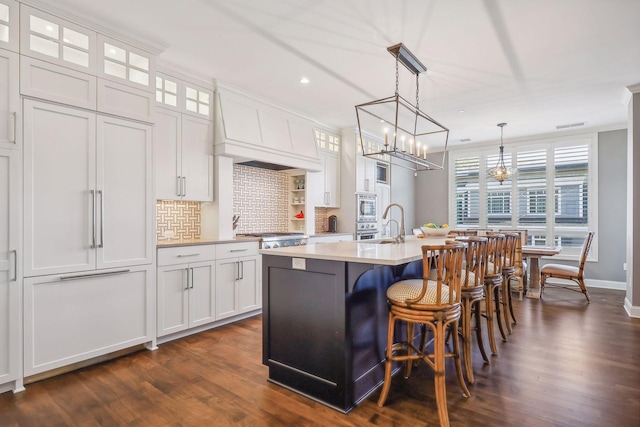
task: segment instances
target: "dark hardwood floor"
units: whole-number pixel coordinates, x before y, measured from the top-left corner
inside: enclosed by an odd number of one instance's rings
[[[158,351],[144,351],[28,385],[25,392],[17,394],[7,393],[0,395],[0,426],[219,426],[234,425],[257,426],[360,426],[364,425],[397,426],[438,425],[432,371],[424,364],[415,370],[408,381],[396,375],[385,408],[376,407],[378,391],[348,414],[344,415],[267,381],[267,368],[261,364],[261,317],[249,319],[162,345]],[[514,301],[518,322],[508,342],[499,343],[499,355],[491,357],[491,364],[483,365],[479,352],[474,355],[476,382],[470,386],[471,397],[463,398],[452,364],[447,366],[447,393],[451,425],[491,426],[640,426],[640,319],[630,319],[623,310],[623,291],[591,289],[592,302],[589,306],[582,295],[561,289],[548,288],[543,300]]]

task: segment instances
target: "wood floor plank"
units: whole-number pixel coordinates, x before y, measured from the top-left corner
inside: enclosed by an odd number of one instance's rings
[[[267,381],[268,370],[261,362],[261,317],[252,318],[161,345],[157,351],[143,351],[28,385],[24,393],[0,395],[0,426],[292,426],[438,426],[432,371],[425,365],[417,367],[409,380],[394,376],[386,405],[382,409],[376,405],[379,392],[375,392],[350,413],[346,415]],[[499,355],[491,356],[491,364],[485,364],[474,346],[473,363],[476,380],[470,387],[471,397],[463,398],[451,360],[447,361],[447,397],[451,423],[455,426],[528,426],[552,427],[595,426],[640,426],[640,319],[630,319],[623,310],[624,292],[591,288],[592,303],[588,305],[582,295],[549,287],[541,300],[513,300],[518,321],[508,341],[499,343]]]

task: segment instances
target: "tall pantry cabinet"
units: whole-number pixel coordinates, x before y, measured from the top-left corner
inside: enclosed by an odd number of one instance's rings
[[[23,253],[24,376],[31,376],[140,344],[155,344],[154,301],[154,212],[152,152],[152,127],[154,107],[152,80],[154,66],[152,57],[144,52],[79,25],[23,5],[21,9],[21,63],[20,90],[23,97]]]
[[[22,278],[21,267],[20,216],[21,194],[21,166],[22,150],[20,125],[21,121],[19,86],[18,21],[18,3],[12,0],[0,0],[0,393],[11,389],[15,392],[23,390],[21,365],[22,295],[21,288]]]

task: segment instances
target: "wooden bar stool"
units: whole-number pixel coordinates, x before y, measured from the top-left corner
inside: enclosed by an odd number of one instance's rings
[[[434,377],[436,401],[441,426],[449,426],[449,420],[446,400],[445,359],[453,356],[459,381],[466,398],[470,394],[464,380],[460,358],[458,335],[458,325],[461,314],[461,296],[460,281],[464,251],[464,246],[461,242],[442,245],[422,245],[423,261],[423,278],[399,281],[390,286],[387,292],[389,306],[388,337],[386,353],[384,384],[377,405],[383,406],[389,393],[393,362],[404,362],[405,379],[409,377],[413,362],[422,360],[434,370]],[[433,352],[427,352],[425,334],[423,331],[420,347],[415,346],[414,328],[416,324],[433,331]],[[394,342],[395,323],[399,320],[407,323],[407,341]],[[446,332],[449,327],[453,332],[453,353],[445,353]],[[436,269],[436,280],[428,280],[431,267]]]
[[[504,341],[506,341],[506,336],[501,320],[501,310],[500,297],[503,278],[502,274],[503,256],[503,251],[505,239],[505,235],[498,233],[491,233],[487,235],[488,243],[488,261],[486,265],[484,281],[485,291],[485,316],[487,323],[487,327],[490,347],[493,354],[497,354],[497,348],[494,331],[494,319],[496,320],[501,334]]]
[[[463,339],[463,357],[468,383],[474,383],[473,369],[471,351],[471,331],[475,330],[478,345],[485,363],[490,363],[485,350],[482,335],[481,303],[484,298],[484,276],[487,260],[487,251],[488,239],[484,237],[469,237],[467,244],[464,267],[462,271],[461,280],[461,298],[462,310],[460,326]],[[472,318],[476,318],[474,327],[471,323]]]
[[[502,274],[503,278],[502,285],[502,297],[501,301],[503,318],[508,332],[510,335],[512,332],[511,321],[516,322],[515,316],[513,310],[511,296],[511,280],[515,277],[516,271],[516,267],[517,247],[521,240],[520,233],[505,233],[505,238],[503,256],[503,263]]]

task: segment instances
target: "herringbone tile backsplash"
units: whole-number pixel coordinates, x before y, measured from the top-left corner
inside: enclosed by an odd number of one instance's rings
[[[240,215],[237,231],[239,233],[264,232],[278,232],[287,231],[288,225],[288,193],[289,177],[288,173],[239,165],[234,165],[234,179],[233,212]]]
[[[158,238],[163,238],[166,231],[173,231],[173,238],[182,239],[188,239],[199,238],[201,233],[201,210],[199,202],[167,201],[158,200],[156,207],[156,233]]]

